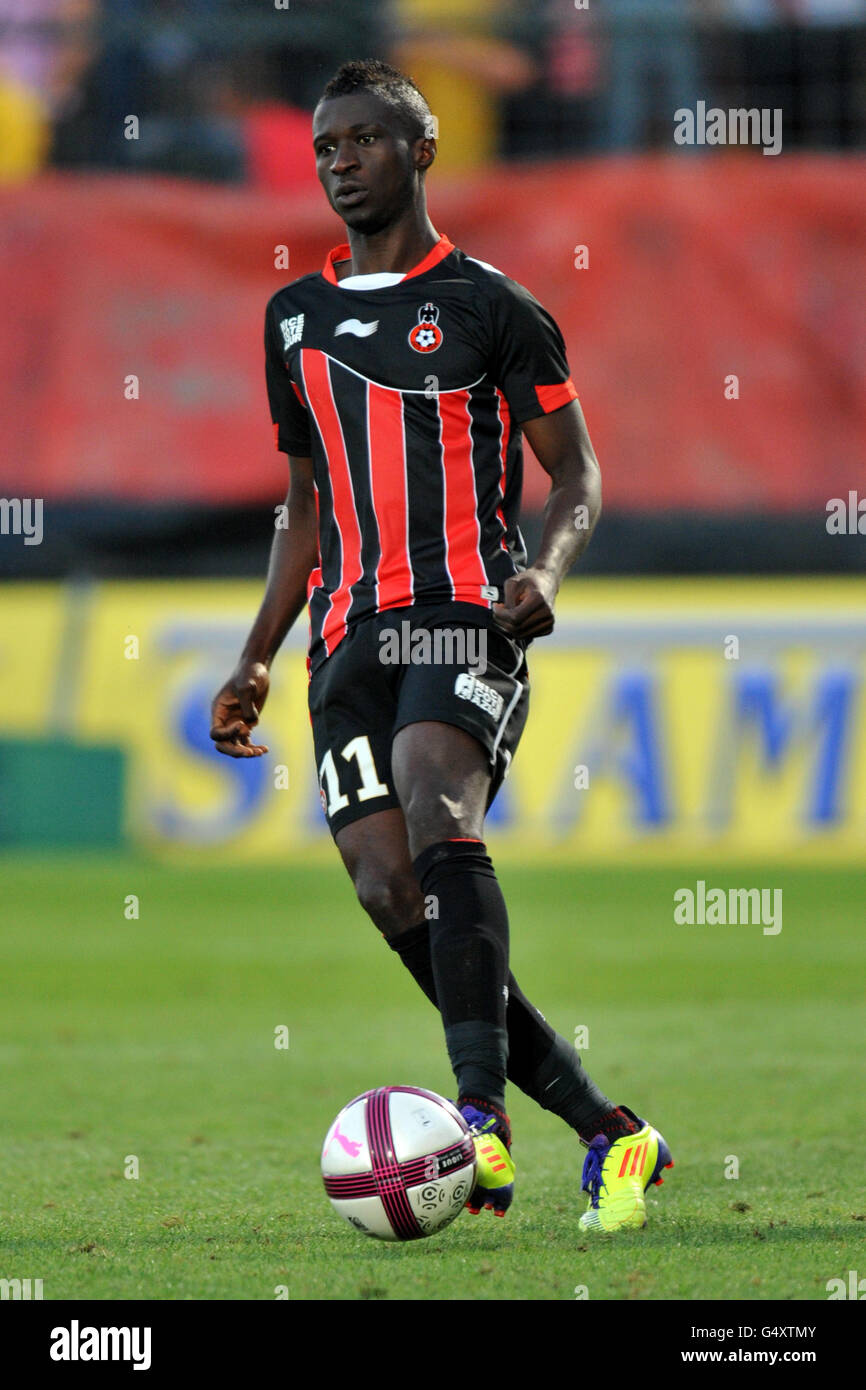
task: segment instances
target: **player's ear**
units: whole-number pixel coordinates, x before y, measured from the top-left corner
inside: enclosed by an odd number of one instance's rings
[[[415,166],[420,171],[425,171],[431,166],[435,159],[437,151],[437,145],[435,136],[426,134],[415,142],[413,153]]]

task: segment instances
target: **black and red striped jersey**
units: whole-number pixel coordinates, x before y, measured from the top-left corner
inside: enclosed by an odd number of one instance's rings
[[[409,273],[356,276],[338,282],[335,265],[351,258],[348,244],[331,250],[323,271],[303,277],[275,293],[267,305],[265,331],[267,386],[277,448],[293,456],[312,457],[319,519],[319,557],[308,583],[311,672],[333,652],[350,625],[379,611],[416,604],[449,604],[481,623],[502,595],[505,580],[525,567],[526,555],[518,524],[522,479],[521,423],[562,407],[576,397],[561,333],[550,315],[527,290],[491,266],[469,257],[444,236]]]

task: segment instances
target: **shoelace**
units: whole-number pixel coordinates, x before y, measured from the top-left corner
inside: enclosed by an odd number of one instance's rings
[[[584,1162],[582,1178],[582,1190],[587,1191],[590,1197],[590,1202],[592,1209],[598,1207],[603,1178],[602,1174],[603,1164],[611,1146],[609,1141],[604,1135],[597,1135],[589,1146]]]
[[[465,1106],[461,1113],[472,1131],[481,1134],[487,1131],[496,1131],[498,1121],[494,1115],[486,1115],[472,1106]]]

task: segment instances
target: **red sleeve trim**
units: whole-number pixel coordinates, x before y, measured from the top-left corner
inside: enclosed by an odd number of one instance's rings
[[[293,388],[298,400],[303,407],[307,410],[307,404],[297,384],[293,380],[292,382]]]
[[[548,385],[535,385],[535,391],[539,403],[545,413],[550,413],[568,404],[571,400],[578,399],[578,393],[570,376],[564,383]]]
[[[279,450],[279,426],[278,422],[273,422],[273,426],[275,447]]]

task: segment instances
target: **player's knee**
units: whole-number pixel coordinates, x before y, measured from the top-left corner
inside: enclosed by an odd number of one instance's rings
[[[427,794],[421,792],[411,797],[404,809],[411,845],[429,844],[465,836],[476,836],[480,838],[482,820],[480,824],[478,814],[461,799],[451,797],[445,793]]]
[[[423,919],[423,899],[416,881],[404,873],[395,873],[385,866],[374,863],[362,867],[356,872],[354,883],[359,902],[376,926],[388,937],[407,929]]]

